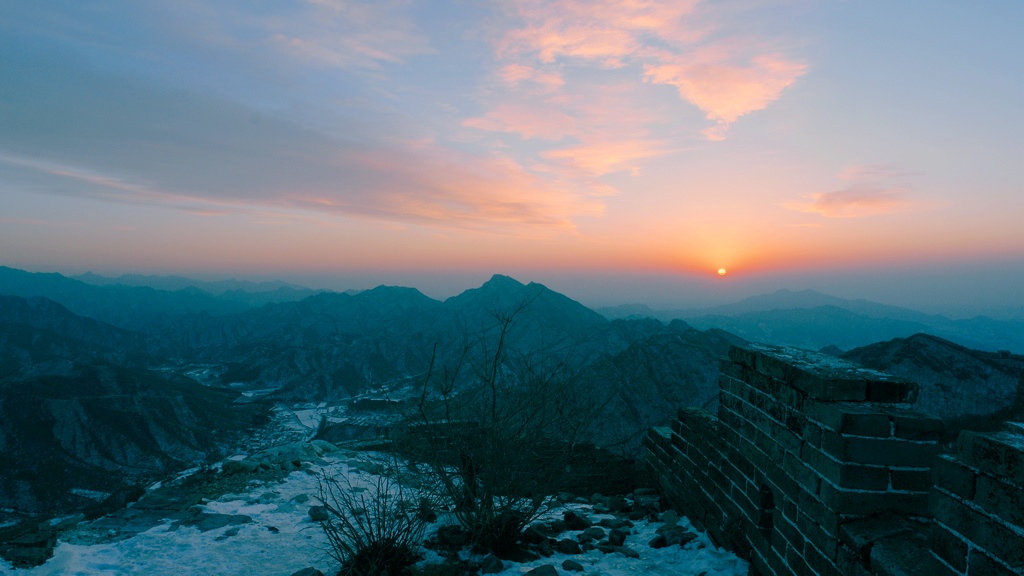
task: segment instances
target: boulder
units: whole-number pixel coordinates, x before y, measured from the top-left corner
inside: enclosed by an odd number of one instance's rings
[[[536,525],[531,525],[522,531],[520,538],[523,543],[530,544],[538,544],[543,541],[546,541],[547,537],[545,533]]]
[[[570,559],[566,559],[562,564],[562,568],[567,571],[574,572],[583,572],[584,568],[582,564]]]
[[[502,561],[491,553],[481,560],[480,571],[484,574],[494,574],[502,572],[504,569],[504,565]]]
[[[329,514],[327,508],[324,506],[311,506],[308,511],[308,514],[311,520],[317,522],[324,522],[329,520]]]
[[[678,545],[682,546],[697,538],[697,535],[680,526],[673,524],[666,524],[656,529],[656,534],[664,537],[666,546]]]
[[[565,554],[581,554],[582,552],[579,543],[574,540],[566,538],[559,541],[557,547],[558,552]]]
[[[630,558],[639,559],[640,557],[640,553],[628,547],[622,546],[614,546],[614,551],[623,555]]]
[[[599,520],[598,524],[600,526],[609,529],[620,529],[629,527],[629,528],[633,527],[632,522],[619,518],[607,518]]]
[[[526,572],[526,576],[559,576],[557,570],[554,566],[550,565],[543,565],[539,567]]]
[[[308,567],[295,572],[290,576],[325,576],[320,570],[312,567]]]
[[[616,546],[622,546],[627,538],[627,534],[624,530],[618,529],[614,529],[609,533],[608,540],[609,544]]]
[[[569,530],[584,530],[591,527],[593,524],[589,519],[571,510],[564,512],[563,519]]]

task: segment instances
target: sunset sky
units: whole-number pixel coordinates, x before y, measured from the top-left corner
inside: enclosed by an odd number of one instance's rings
[[[676,0],[664,1],[503,0],[71,1],[5,2],[0,23],[0,264],[33,271],[179,274],[210,278],[281,279],[341,290],[387,284],[414,286],[439,299],[478,285],[495,272],[545,284],[592,306],[640,302],[663,308],[719,303],[778,288],[807,289],[936,311],[1021,310],[1024,296],[1024,2],[929,0]]]

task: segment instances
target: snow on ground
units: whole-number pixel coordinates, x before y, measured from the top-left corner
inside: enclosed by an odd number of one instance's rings
[[[69,543],[76,540],[73,533],[62,536],[51,559],[42,566],[18,571],[0,559],[0,574],[16,576],[113,576],[144,574],[148,576],[243,575],[286,576],[311,565],[328,574],[336,573],[338,566],[328,555],[326,539],[319,524],[310,520],[307,512],[319,493],[317,476],[307,471],[296,471],[277,484],[256,485],[246,494],[229,494],[205,505],[205,512],[249,516],[254,522],[201,532],[195,527],[173,528],[170,520],[128,539],[87,545]],[[674,546],[655,550],[647,546],[660,523],[637,522],[626,544],[641,553],[641,559],[631,559],[616,553],[604,554],[597,550],[577,555],[556,554],[552,557],[521,564],[505,562],[504,576],[518,576],[544,564],[553,564],[562,575],[574,574],[561,569],[562,560],[573,559],[585,567],[585,574],[599,576],[705,574],[709,576],[745,576],[748,564],[730,553],[717,549],[703,533],[684,548]],[[312,472],[325,471],[338,477],[347,475],[354,486],[374,486],[377,477],[357,469],[361,461],[350,459],[355,455],[338,452],[326,460],[324,466],[312,466]],[[441,561],[435,553],[425,550],[425,561]],[[568,508],[589,512],[589,506],[569,503]],[[563,508],[548,512],[550,517],[561,517]],[[679,524],[690,529],[689,521],[683,518]],[[595,522],[604,516],[589,513]],[[573,537],[576,533],[567,533],[561,537]]]

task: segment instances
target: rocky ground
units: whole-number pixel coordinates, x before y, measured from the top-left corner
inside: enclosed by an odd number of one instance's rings
[[[214,468],[200,470],[150,488],[136,503],[103,518],[80,522],[60,533],[51,558],[41,565],[16,569],[10,562],[0,561],[0,571],[21,576],[136,574],[179,576],[186,574],[289,575],[308,568],[306,574],[333,573],[339,568],[328,552],[327,541],[318,521],[319,481],[325,474],[346,478],[354,491],[373,485],[382,465],[374,454],[345,449],[320,441],[291,443],[247,457],[228,460]],[[581,498],[566,493],[551,498],[548,511],[527,531],[526,541],[535,558],[521,563],[472,554],[459,540],[459,531],[443,511],[426,532],[429,538],[419,567],[457,565],[480,573],[549,575],[582,572],[593,574],[746,574],[746,562],[720,550],[675,512],[655,512],[661,506],[652,490],[641,490],[627,496]]]

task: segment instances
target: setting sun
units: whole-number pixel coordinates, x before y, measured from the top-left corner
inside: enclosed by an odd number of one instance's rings
[[[719,276],[723,276],[726,275],[727,271],[725,268],[720,268],[716,271]]]

